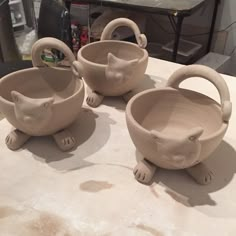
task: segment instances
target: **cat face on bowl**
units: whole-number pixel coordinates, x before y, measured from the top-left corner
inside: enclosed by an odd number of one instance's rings
[[[105,71],[106,77],[107,80],[116,83],[123,83],[132,78],[134,74],[135,69],[136,65],[137,67],[138,59],[131,60],[129,61],[121,59],[115,56],[111,53],[108,53],[107,60],[108,58],[108,64]]]
[[[37,99],[29,98],[15,91],[12,91],[11,94],[13,102],[15,106],[14,108],[17,121],[26,129],[32,132],[36,132],[39,131],[47,125],[48,125],[51,119],[52,115],[52,105],[54,101],[54,99],[53,98],[49,98]]]
[[[162,162],[167,164],[174,169],[183,169],[198,163],[199,161],[199,156],[201,149],[201,145],[199,141],[199,138],[203,132],[203,130],[201,127],[197,127],[188,131],[188,132],[177,135],[166,135],[155,130],[151,131],[156,143],[157,147],[157,152],[158,158],[160,158]]]

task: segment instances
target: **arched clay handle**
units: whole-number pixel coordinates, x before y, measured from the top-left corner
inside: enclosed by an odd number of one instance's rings
[[[63,53],[67,58],[71,66],[73,72],[77,77],[79,74],[79,73],[76,66],[74,66],[74,62],[76,62],[76,59],[74,55],[68,46],[63,42],[55,38],[47,37],[40,39],[34,43],[33,47],[32,48],[32,60],[33,66],[38,67],[44,67],[47,65],[42,61],[41,56],[41,55],[44,49],[56,49]]]
[[[121,26],[126,26],[132,29],[135,35],[139,47],[144,48],[147,46],[147,39],[145,35],[141,33],[136,23],[126,18],[118,18],[114,20],[107,24],[102,33],[101,37],[101,41],[106,40],[110,40],[115,29],[116,29]]]
[[[230,96],[228,88],[224,80],[219,73],[212,69],[206,66],[200,65],[190,65],[181,68],[173,73],[170,77],[166,85],[174,88],[178,88],[180,83],[186,79],[193,77],[200,77],[205,79],[211,82],[217,89],[220,95],[221,104],[222,112],[222,117],[223,121],[228,122],[230,118],[232,110],[232,105],[230,101]]]
[[[33,45],[32,50],[32,62],[34,66],[39,67],[44,67],[45,65],[46,64],[42,62],[41,55],[44,49],[56,49],[62,52],[68,59],[71,65],[75,60],[76,60],[74,55],[66,44],[59,40],[54,38],[48,37],[40,39]]]

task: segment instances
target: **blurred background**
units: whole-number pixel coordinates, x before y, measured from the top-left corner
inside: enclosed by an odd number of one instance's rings
[[[141,30],[147,35],[148,41],[147,49],[150,56],[165,60],[171,60],[171,55],[173,46],[174,28],[167,16],[139,11],[138,12],[131,9],[105,7],[100,5],[86,4],[86,1],[72,0],[0,0],[0,76],[20,68],[32,66],[30,53],[33,44],[38,38],[47,37],[55,37],[65,42],[71,49],[76,54],[79,48],[89,43],[100,39],[101,33],[107,23],[116,18],[121,17],[126,17],[135,21]],[[236,70],[234,66],[236,46],[236,39],[235,28],[236,16],[233,11],[236,7],[236,0],[230,0],[222,1],[218,0],[206,0],[200,9],[190,16],[185,18],[181,33],[181,38],[177,58],[177,63],[187,64],[191,64],[195,63],[207,65],[223,73],[232,75],[236,75]],[[134,41],[133,33],[129,30],[121,27],[117,29],[113,35],[113,39],[120,40]],[[206,52],[212,16],[215,6],[218,6],[212,43],[210,48],[210,52]],[[65,58],[60,53],[55,51],[45,52],[44,59],[49,62],[60,61]]]

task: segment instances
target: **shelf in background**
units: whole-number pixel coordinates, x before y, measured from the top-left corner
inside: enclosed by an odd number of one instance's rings
[[[17,27],[25,25],[25,22],[20,22],[13,24],[13,27]]]
[[[11,13],[12,23],[13,28],[20,27],[20,26],[24,26],[26,23],[25,17],[24,8],[22,1],[23,0],[12,0],[8,2],[10,3],[9,4]]]
[[[23,2],[20,0],[12,0],[14,1],[9,1],[9,5],[19,4]]]

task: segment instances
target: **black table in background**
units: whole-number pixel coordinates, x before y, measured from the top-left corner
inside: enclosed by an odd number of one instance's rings
[[[204,6],[204,3],[208,0],[73,0],[74,3],[83,3],[94,4],[104,6],[114,7],[140,11],[150,13],[154,13],[168,16],[169,19],[173,27],[175,35],[174,42],[172,57],[172,61],[176,62],[177,55],[181,33],[182,26],[184,18],[190,16],[200,8]],[[207,52],[211,51],[210,50],[214,29],[215,23],[218,7],[220,0],[213,0],[215,1],[213,14],[212,17],[210,30],[208,39],[207,48]],[[71,0],[66,0],[67,4],[71,2]]]
[[[14,62],[10,62],[0,63],[0,79],[6,75],[11,73],[22,69],[31,68],[32,66],[32,62],[30,61],[16,61]]]

